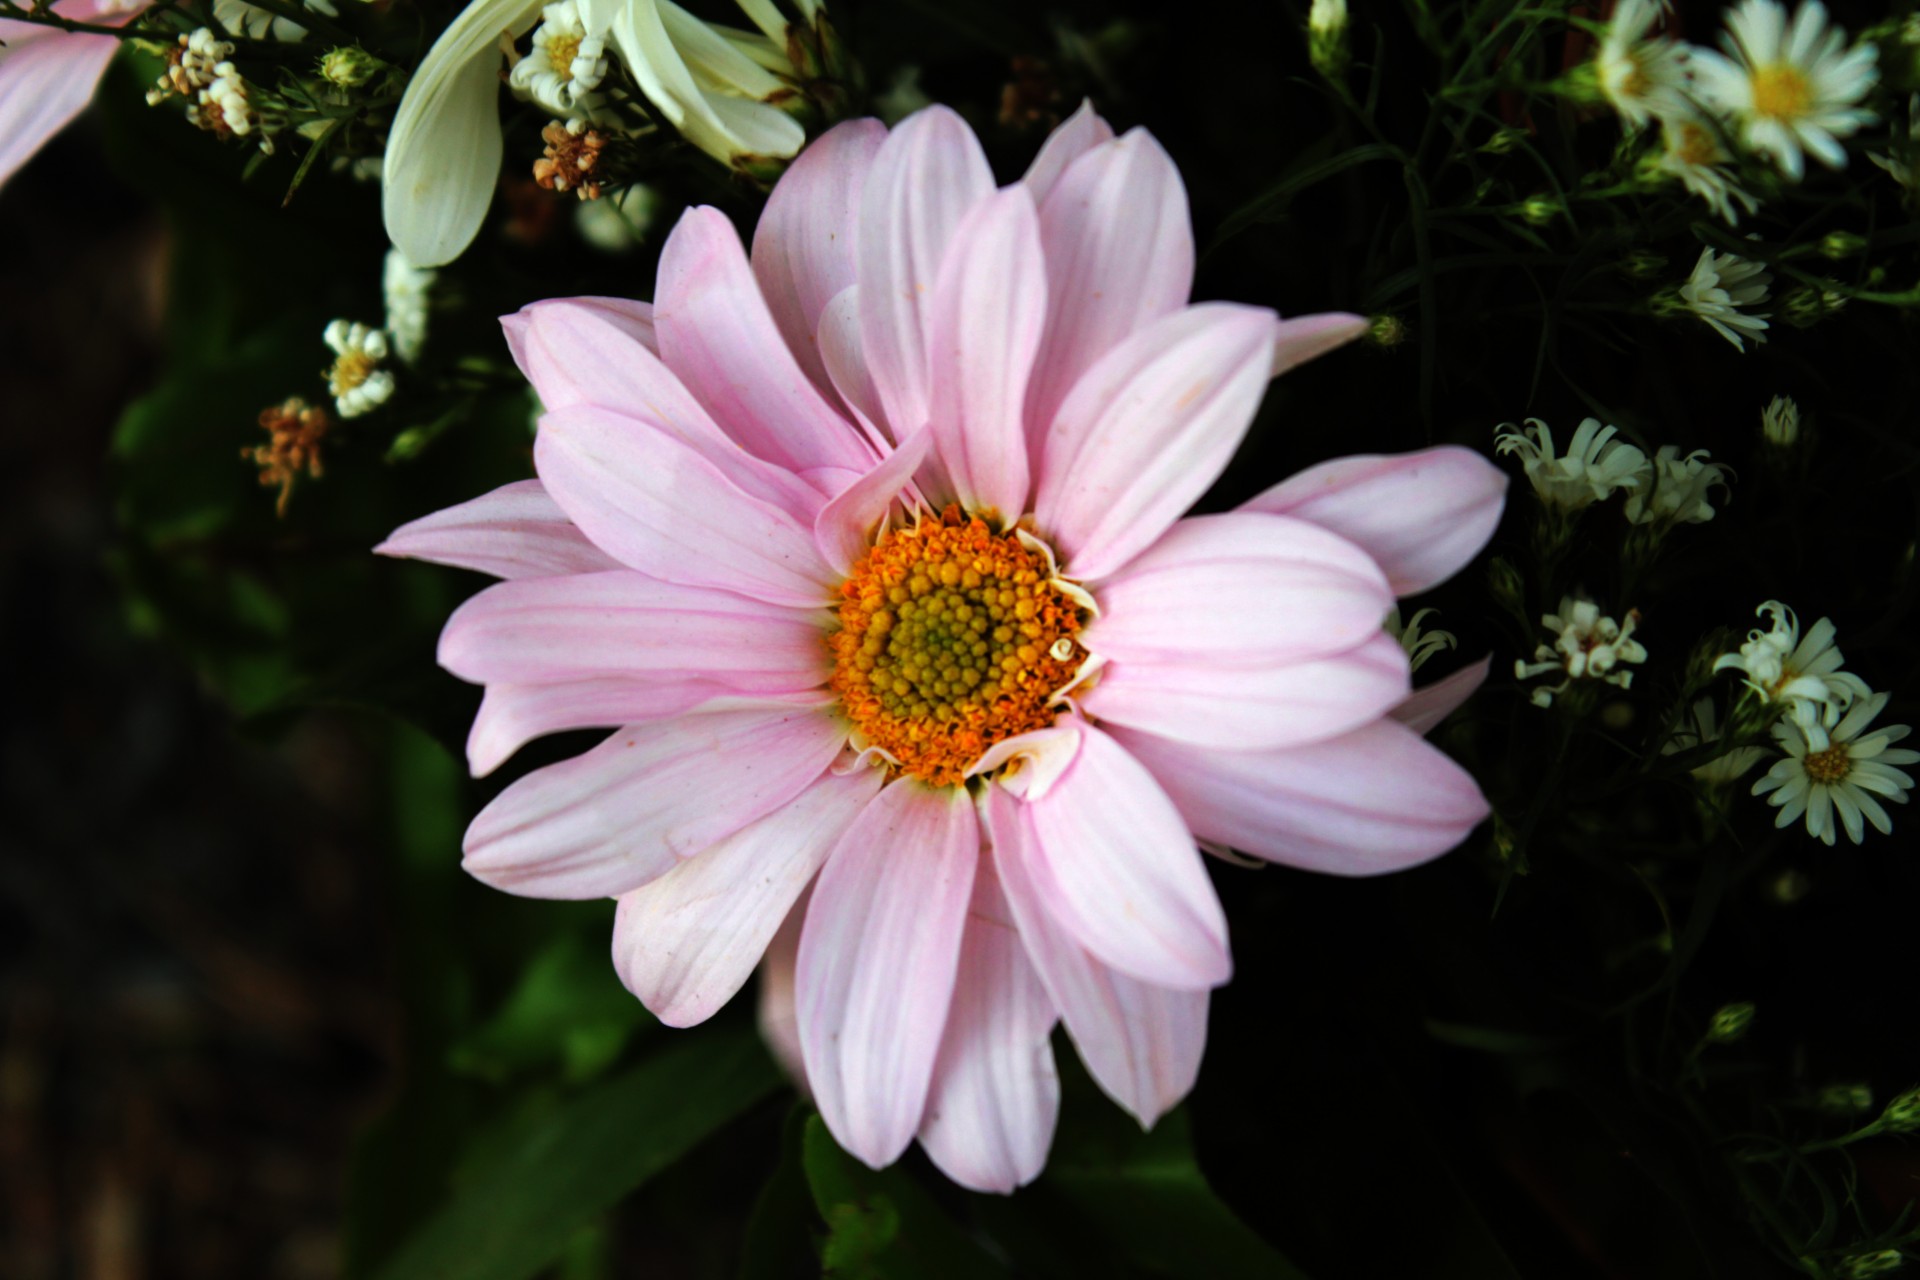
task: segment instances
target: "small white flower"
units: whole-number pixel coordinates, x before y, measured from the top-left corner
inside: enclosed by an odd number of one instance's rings
[[[215,19],[226,31],[255,40],[271,39],[284,42],[298,41],[306,36],[308,29],[295,21],[242,0],[214,0],[213,9]],[[338,10],[330,0],[304,0],[303,8],[330,18],[337,16]]]
[[[393,393],[395,385],[392,373],[378,367],[388,355],[387,335],[383,331],[337,318],[328,324],[322,337],[337,357],[327,373],[329,388],[342,419],[360,416],[386,401]]]
[[[1562,672],[1565,678],[1557,685],[1535,689],[1530,697],[1535,706],[1546,707],[1575,680],[1591,679],[1622,688],[1631,687],[1632,672],[1618,669],[1621,663],[1642,663],[1648,655],[1642,644],[1631,638],[1639,620],[1638,610],[1629,610],[1623,623],[1603,615],[1593,601],[1564,597],[1558,613],[1543,616],[1543,625],[1557,636],[1553,644],[1537,646],[1534,662],[1515,661],[1515,674],[1517,679],[1528,679],[1552,672]]]
[[[410,365],[416,361],[423,347],[428,325],[428,294],[438,273],[413,267],[398,249],[390,249],[385,258],[383,270],[383,290],[386,318],[386,332],[391,335],[395,352],[403,363]]]
[[[1663,756],[1690,750],[1718,742],[1720,737],[1714,701],[1707,696],[1697,699],[1660,749]],[[1706,786],[1715,787],[1731,784],[1752,769],[1768,753],[1760,746],[1734,748],[1691,770],[1690,775]]]
[[[1797,181],[1804,172],[1803,150],[1834,169],[1845,165],[1845,152],[1839,141],[1874,119],[1873,113],[1856,106],[1877,81],[1877,51],[1869,41],[1848,49],[1844,30],[1830,26],[1821,0],[1802,2],[1789,25],[1785,8],[1774,0],[1745,0],[1727,16],[1721,42],[1728,55],[1696,49],[1691,62],[1701,94],[1713,108],[1735,120],[1747,148],[1770,156],[1784,174]]]
[[[1802,637],[1795,612],[1779,601],[1766,601],[1755,612],[1772,618],[1769,631],[1752,630],[1738,652],[1718,657],[1712,670],[1736,669],[1745,673],[1747,685],[1766,703],[1783,703],[1817,750],[1825,748],[1822,712],[1843,707],[1870,691],[1861,679],[1840,670],[1844,658],[1833,642],[1837,631],[1831,620],[1822,617]]]
[[[1618,429],[1588,417],[1577,428],[1564,456],[1556,457],[1551,429],[1540,419],[1527,419],[1524,430],[1509,423],[1496,428],[1496,454],[1518,453],[1531,484],[1543,502],[1572,512],[1611,495],[1615,490],[1634,488],[1647,459],[1637,447],[1613,441]]]
[[[1861,844],[1868,821],[1883,834],[1891,834],[1891,819],[1875,795],[1903,804],[1915,780],[1896,766],[1920,762],[1920,752],[1889,745],[1909,736],[1909,726],[1893,725],[1866,733],[1867,727],[1887,704],[1888,693],[1862,695],[1842,716],[1836,708],[1827,707],[1822,719],[1823,734],[1816,744],[1795,721],[1776,723],[1773,734],[1787,754],[1751,789],[1754,795],[1770,794],[1769,803],[1780,810],[1774,823],[1778,829],[1792,825],[1804,812],[1808,833],[1832,847],[1836,842],[1835,812],[1852,843]]]
[[[231,57],[235,47],[229,42],[219,40],[210,28],[201,27],[178,36],[178,51],[168,61],[168,66],[145,96],[149,105],[156,105],[174,95],[192,98],[213,84],[219,73],[218,67]]]
[[[1663,149],[1654,164],[1655,170],[1681,182],[1687,190],[1707,203],[1711,211],[1731,226],[1738,223],[1737,205],[1749,214],[1759,209],[1759,201],[1735,182],[1726,166],[1732,159],[1711,123],[1693,113],[1670,115],[1662,119]]]
[[[607,72],[607,31],[588,31],[574,0],[561,0],[542,9],[541,24],[532,32],[531,51],[513,66],[508,83],[517,97],[535,102],[564,120],[591,119],[599,102],[596,92]]]
[[[1791,397],[1777,396],[1763,409],[1762,424],[1763,437],[1768,444],[1776,447],[1785,448],[1793,446],[1798,440],[1801,427],[1801,414],[1797,404]]]
[[[1639,129],[1653,119],[1688,112],[1688,46],[1669,39],[1648,40],[1647,33],[1660,17],[1663,6],[1653,0],[1624,0],[1617,6],[1595,57],[1594,68],[1599,88],[1621,117],[1627,129]]]
[[[1766,303],[1772,276],[1764,267],[1729,253],[1720,254],[1707,247],[1702,253],[1687,282],[1678,290],[1685,307],[1742,351],[1746,350],[1743,335],[1756,343],[1765,342],[1764,333],[1769,327],[1764,313],[1749,315],[1741,309]]]
[[[1638,483],[1626,500],[1625,512],[1630,523],[1668,526],[1683,523],[1705,523],[1716,514],[1709,497],[1713,488],[1729,489],[1728,468],[1706,461],[1711,455],[1703,449],[1681,457],[1676,446],[1663,446],[1644,466]]]
[[[1457,648],[1457,638],[1451,633],[1435,628],[1422,631],[1423,621],[1439,611],[1431,608],[1418,610],[1403,626],[1397,604],[1390,612],[1384,624],[1386,631],[1397,639],[1409,659],[1411,670],[1418,671],[1425,662],[1440,652]]]

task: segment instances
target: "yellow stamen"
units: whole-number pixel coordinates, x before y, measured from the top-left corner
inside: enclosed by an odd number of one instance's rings
[[[378,362],[365,352],[356,348],[341,354],[328,372],[330,393],[336,398],[362,385],[376,368]]]
[[[572,78],[571,65],[578,53],[582,40],[578,35],[563,34],[549,37],[545,43],[548,62],[553,72],[562,83],[570,82]]]
[[[1684,164],[1696,167],[1704,167],[1716,163],[1720,158],[1719,145],[1711,132],[1699,124],[1688,122],[1680,124],[1677,145],[1672,147],[1672,154]]]
[[[1790,63],[1777,62],[1754,70],[1751,76],[1751,87],[1755,114],[1783,121],[1797,120],[1807,114],[1813,102],[1813,86],[1804,72]]]
[[[1847,744],[1836,744],[1821,752],[1811,752],[1804,758],[1803,767],[1809,779],[1813,782],[1832,785],[1845,779],[1851,771],[1851,756]]]
[[[840,589],[839,628],[828,638],[836,667],[830,682],[863,738],[898,761],[898,770],[935,785],[955,785],[988,747],[1004,739],[1050,725],[1057,715],[1048,698],[1071,681],[1084,654],[1073,638],[1081,627],[1080,610],[1050,577],[1046,557],[1009,534],[994,534],[984,520],[949,507],[940,518],[887,531],[860,561]]]

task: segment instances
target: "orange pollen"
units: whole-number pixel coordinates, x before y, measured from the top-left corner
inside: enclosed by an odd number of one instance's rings
[[[1804,771],[1811,781],[1824,784],[1832,784],[1842,781],[1851,771],[1851,758],[1848,746],[1844,744],[1836,744],[1823,751],[1808,753],[1803,762]]]
[[[1790,63],[1778,62],[1754,70],[1751,75],[1751,89],[1755,113],[1778,120],[1790,121],[1807,115],[1813,101],[1813,87],[1805,72]]]
[[[934,785],[955,785],[988,748],[1005,739],[1051,725],[1057,714],[1050,697],[1071,681],[1086,654],[1074,639],[1082,625],[1079,608],[1051,578],[1046,556],[1011,534],[994,534],[985,521],[951,506],[938,518],[885,532],[840,587],[839,628],[828,637],[835,664],[830,686],[841,696],[847,715],[868,742],[898,761],[897,770]]]

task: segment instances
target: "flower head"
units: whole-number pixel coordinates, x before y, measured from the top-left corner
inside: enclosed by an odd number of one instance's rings
[[[1680,182],[1688,191],[1702,199],[1714,213],[1731,226],[1738,224],[1739,214],[1736,206],[1750,214],[1759,208],[1759,201],[1736,182],[1727,168],[1733,158],[1722,144],[1714,124],[1691,111],[1662,118],[1662,150],[1653,165],[1655,171]]]
[[[1855,698],[1868,694],[1868,687],[1857,676],[1841,671],[1843,658],[1834,641],[1837,630],[1828,618],[1821,618],[1802,637],[1795,612],[1779,601],[1766,601],[1755,612],[1773,619],[1768,631],[1753,630],[1738,652],[1719,657],[1712,670],[1738,669],[1746,674],[1746,684],[1766,703],[1784,703],[1802,731],[1821,750],[1825,745],[1822,716],[1827,710],[1842,708]]]
[[[534,102],[564,119],[590,118],[598,101],[595,93],[607,73],[607,33],[587,30],[575,0],[561,0],[542,9],[540,25],[532,32],[530,52],[514,65],[508,81],[517,96]]]
[[[1632,524],[1670,526],[1682,523],[1706,523],[1716,512],[1710,501],[1713,489],[1728,490],[1728,468],[1706,461],[1711,455],[1703,449],[1681,456],[1676,446],[1661,446],[1654,458],[1646,462],[1638,483],[1627,496],[1625,514]]]
[[[617,730],[597,748],[511,784],[468,829],[465,866],[488,883],[534,897],[620,897],[614,958],[626,984],[669,1025],[699,1023],[733,995],[796,912],[798,946],[773,950],[769,1033],[789,1049],[837,1140],[876,1167],[918,1139],[941,1169],[969,1187],[1010,1191],[1042,1167],[1059,1100],[1049,1032],[1062,1021],[1097,1082],[1145,1123],[1191,1088],[1204,1040],[1208,992],[1231,972],[1224,920],[1196,842],[1349,875],[1386,871],[1443,853],[1487,812],[1473,781],[1393,716],[1437,720],[1478,682],[1472,674],[1408,712],[1408,658],[1381,626],[1396,593],[1427,589],[1475,555],[1498,519],[1503,477],[1466,449],[1333,461],[1273,488],[1234,513],[1181,518],[1228,463],[1273,374],[1358,336],[1363,320],[1188,302],[1194,256],[1184,188],[1168,156],[1142,131],[1119,138],[1087,109],[1056,130],[1023,181],[997,188],[976,138],[953,112],[931,107],[889,131],[875,120],[843,123],[804,152],[774,190],[748,255],[718,210],[690,209],[666,239],[652,306],[599,298],[540,303],[506,321],[511,346],[546,407],[533,452],[540,476],[401,528],[382,549],[506,576],[456,612],[440,643],[445,667],[488,688],[468,749],[482,774],[536,735],[591,726]]]
[[[1663,6],[1655,0],[1623,0],[1617,5],[1595,56],[1594,70],[1600,90],[1630,129],[1640,128],[1655,118],[1663,119],[1688,112],[1688,46],[1671,39],[1647,39],[1648,32],[1659,19]]]
[[[1798,180],[1804,172],[1803,152],[1810,152],[1828,167],[1839,168],[1845,164],[1845,152],[1839,141],[1875,118],[1857,105],[1877,80],[1875,47],[1866,41],[1848,50],[1844,30],[1830,26],[1821,0],[1804,0],[1789,23],[1785,8],[1775,0],[1744,0],[1728,14],[1722,44],[1726,54],[1696,49],[1691,63],[1702,95],[1713,108],[1736,121],[1746,147],[1769,156],[1787,177]]]
[[[1638,610],[1629,610],[1622,623],[1602,614],[1597,604],[1588,600],[1565,596],[1557,613],[1543,616],[1543,625],[1555,637],[1552,645],[1543,644],[1537,647],[1534,662],[1515,661],[1515,676],[1520,680],[1558,672],[1564,676],[1556,686],[1535,688],[1530,699],[1536,706],[1547,707],[1576,680],[1595,680],[1621,688],[1631,687],[1632,672],[1621,668],[1621,664],[1645,662],[1647,651],[1633,636],[1639,620]]]
[[[1678,290],[1681,304],[1743,352],[1746,338],[1761,343],[1769,326],[1764,314],[1749,314],[1741,309],[1766,303],[1771,276],[1762,265],[1705,248],[1687,280]]]
[[[1804,816],[1809,834],[1830,846],[1836,843],[1835,813],[1853,844],[1863,843],[1866,822],[1884,834],[1891,834],[1891,819],[1875,796],[1903,804],[1915,781],[1896,766],[1920,762],[1920,752],[1889,746],[1910,734],[1908,725],[1889,726],[1869,732],[1867,728],[1888,702],[1889,695],[1867,693],[1857,698],[1843,714],[1836,706],[1827,705],[1822,714],[1822,735],[1812,740],[1797,720],[1784,720],[1773,726],[1776,739],[1786,753],[1753,787],[1754,795],[1769,795],[1769,803],[1779,809],[1775,825],[1783,829]]]
[[[393,393],[395,385],[392,373],[379,367],[388,355],[387,336],[383,331],[355,322],[338,319],[329,323],[324,332],[324,340],[337,356],[327,375],[330,391],[342,419],[360,416],[385,402]]]
[[[1497,427],[1495,450],[1498,454],[1517,453],[1538,497],[1546,504],[1572,512],[1608,497],[1617,490],[1631,490],[1639,486],[1648,464],[1644,452],[1631,445],[1616,441],[1617,428],[1590,417],[1582,421],[1569,442],[1566,454],[1557,456],[1551,429],[1540,419],[1527,419],[1524,430],[1507,423]]]
[[[1762,425],[1763,437],[1767,444],[1777,448],[1790,448],[1799,440],[1801,429],[1801,414],[1796,401],[1790,397],[1776,395],[1762,411]]]

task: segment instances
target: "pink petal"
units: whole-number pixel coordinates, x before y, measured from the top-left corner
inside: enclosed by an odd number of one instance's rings
[[[1143,981],[1187,990],[1225,983],[1231,972],[1225,919],[1190,831],[1148,770],[1103,732],[1081,722],[1066,720],[1081,732],[1080,751],[1046,795],[1028,804],[1037,850],[1027,869],[1053,917],[1098,959]]]
[[[531,328],[533,316],[539,309],[570,308],[592,312],[656,355],[659,350],[653,322],[653,307],[650,302],[598,296],[583,296],[566,299],[536,302],[518,312],[502,317],[500,322],[513,360],[530,382],[536,379],[531,366]],[[559,405],[542,400],[551,408]]]
[[[621,567],[618,561],[596,548],[570,520],[537,479],[510,483],[481,497],[420,518],[400,527],[375,549],[376,554],[417,559],[467,569],[510,580],[602,571]]]
[[[115,37],[95,34],[61,32],[25,23],[6,22],[3,36],[7,47],[0,51],[0,186],[87,106],[120,41]]]
[[[832,389],[815,337],[821,314],[832,297],[855,283],[855,226],[866,176],[888,131],[875,119],[846,120],[821,135],[801,152],[771,192],[754,233],[751,258],[753,272],[786,344],[821,391]]]
[[[878,392],[860,347],[859,288],[856,284],[841,291],[829,301],[818,320],[817,336],[822,362],[832,385],[870,442],[881,452],[892,438],[880,428],[885,419]]]
[[[911,435],[868,473],[827,503],[816,520],[815,535],[818,547],[828,563],[843,576],[849,574],[870,545],[872,533],[893,504],[898,501],[932,446],[931,433],[924,429]]]
[[[474,683],[545,684],[609,677],[650,677],[662,682],[685,679],[711,682],[744,694],[797,692],[824,684],[829,671],[821,616],[714,589],[661,582],[627,569],[496,584],[468,600],[452,615],[440,638],[438,660],[452,674]]]
[[[1457,446],[1445,446],[1406,454],[1359,456],[1337,459],[1309,468],[1242,505],[1241,510],[1291,515],[1320,525],[1359,545],[1382,566],[1397,596],[1416,594],[1442,582],[1467,564],[1485,545],[1500,520],[1507,483],[1505,474],[1476,452]]]
[[[590,539],[626,564],[661,580],[733,591],[773,603],[799,607],[822,606],[831,598],[833,576],[814,546],[811,527],[783,509],[748,494],[710,462],[660,429],[584,403],[544,415],[535,444],[535,463],[551,495]]]
[[[1197,835],[1259,857],[1324,873],[1353,876],[1376,875],[1418,865],[1454,848],[1490,811],[1473,777],[1411,730],[1393,720],[1380,720],[1336,738],[1293,749],[1256,752],[1206,750],[1116,728],[1115,737],[1153,772]]]
[[[920,1142],[936,1165],[952,1180],[974,1191],[1008,1193],[1033,1180],[1044,1166],[1058,1114],[1060,1088],[1050,1044],[1055,1010],[1028,958],[989,858],[982,857],[976,875],[953,998],[919,1134]]]
[[[1091,101],[1084,98],[1079,108],[1049,134],[1022,180],[1031,192],[1036,205],[1043,203],[1068,166],[1088,151],[1114,138],[1111,125],[1094,111]]]
[[[1365,333],[1369,324],[1365,318],[1344,313],[1321,313],[1283,320],[1278,327],[1270,376],[1277,377],[1291,369],[1340,347]]]
[[[1212,302],[1156,320],[1104,356],[1072,390],[1044,439],[1035,505],[1038,522],[1077,579],[1093,582],[1111,573],[1154,542],[1206,490],[1225,467],[1244,434],[1265,391],[1275,321],[1271,311]]]
[[[1383,576],[1366,554],[1345,540],[1301,520],[1238,513],[1187,518],[1099,587],[1100,615],[1081,637],[1089,650],[1116,663],[1188,664],[1221,670],[1264,669],[1343,652],[1376,634],[1394,601]]]
[[[805,1099],[812,1101],[812,1089],[807,1080],[800,1043],[796,999],[796,974],[797,954],[805,912],[810,903],[810,891],[803,891],[769,944],[760,969],[756,1022],[768,1049]]]
[[[1028,955],[1090,1074],[1111,1098],[1148,1127],[1192,1090],[1205,1046],[1209,993],[1205,990],[1176,990],[1140,982],[1097,961],[1052,918],[1028,868],[1040,857],[1026,806],[995,786],[988,791],[987,816],[1004,891]]]
[[[710,1017],[744,985],[792,907],[839,839],[879,790],[885,776],[878,770],[862,768],[841,776],[828,770],[793,800],[652,881],[620,896],[614,931],[613,960],[625,986],[665,1024],[689,1027]]]
[[[977,819],[965,788],[930,789],[907,777],[888,786],[859,817],[831,854],[818,879],[802,934],[796,974],[800,1035],[806,1069],[822,1118],[841,1146],[876,1169],[898,1158],[919,1127],[952,996],[979,846]]]
[[[1036,210],[1026,189],[1016,184],[977,203],[957,228],[931,300],[929,420],[938,454],[962,504],[972,511],[996,510],[1009,524],[1026,510],[1029,467],[1023,403],[1046,316],[1046,279]]]
[[[1036,433],[1044,432],[1081,377],[1119,343],[1150,323],[1182,308],[1192,289],[1194,246],[1185,188],[1173,161],[1150,134],[1137,129],[1089,150],[1067,167],[1040,207],[1041,235],[1047,261],[1049,320],[1027,401],[1028,419]]]
[[[863,191],[857,235],[861,346],[890,430],[897,440],[924,424],[928,418],[930,301],[948,246],[965,213],[995,190],[992,175],[978,141],[963,120],[947,107],[934,105],[910,116],[892,130],[876,156]]]
[[[1476,663],[1416,689],[1390,712],[1391,717],[1421,735],[1428,733],[1468,699],[1482,685],[1490,670],[1491,654]]]
[[[732,223],[715,208],[698,207],[687,210],[667,240],[659,263],[655,318],[663,359],[731,437],[755,456],[796,471],[828,465],[864,471],[872,456],[855,428],[827,401],[788,348],[766,304]]]
[[[738,695],[725,685],[687,679],[663,683],[658,680],[606,677],[558,684],[492,684],[487,687],[469,734],[466,748],[470,771],[475,778],[489,775],[529,741],[548,734],[588,728],[609,729],[681,715],[716,700]]]
[[[1407,697],[1410,687],[1408,661],[1398,643],[1384,632],[1340,655],[1266,669],[1215,669],[1183,663],[1113,663],[1102,669],[1098,682],[1075,697],[1093,716],[1198,746],[1232,750],[1254,750],[1296,746],[1345,733],[1383,715]]]
[[[846,742],[846,729],[827,709],[816,707],[703,712],[623,729],[584,755],[531,772],[508,787],[474,819],[465,836],[465,869],[488,885],[525,896],[576,899],[614,896],[640,886],[784,804],[817,779]]]

